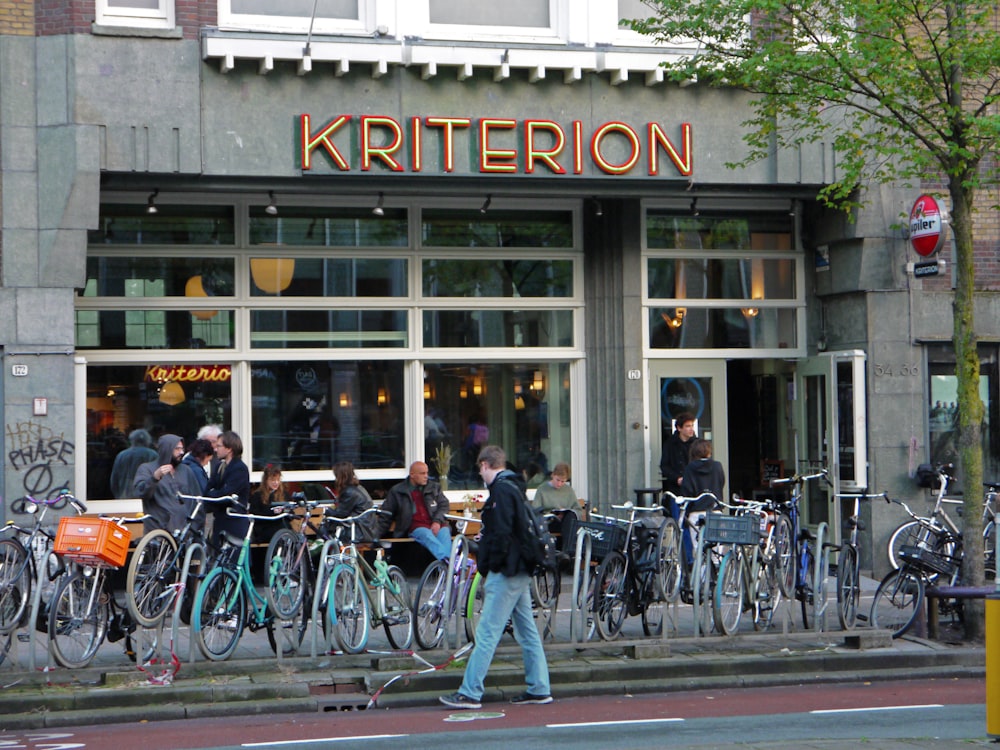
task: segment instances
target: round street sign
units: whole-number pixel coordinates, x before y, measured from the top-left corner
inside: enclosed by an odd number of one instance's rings
[[[913,205],[909,218],[910,242],[915,251],[920,255],[926,257],[933,255],[942,247],[947,234],[947,222],[943,208],[935,198],[927,194],[919,196]]]

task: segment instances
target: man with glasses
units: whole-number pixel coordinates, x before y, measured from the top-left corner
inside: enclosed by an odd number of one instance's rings
[[[483,605],[475,635],[475,645],[468,661],[462,683],[457,692],[439,698],[442,703],[450,708],[479,709],[484,691],[484,679],[508,621],[512,621],[515,639],[521,646],[528,690],[510,701],[514,704],[544,704],[552,702],[547,662],[540,637],[534,622],[530,589],[530,572],[522,557],[517,535],[518,503],[526,502],[522,479],[515,473],[506,469],[507,454],[497,445],[487,445],[479,452],[478,461],[481,473],[490,493],[482,511],[482,531],[478,552],[479,571],[485,576]]]

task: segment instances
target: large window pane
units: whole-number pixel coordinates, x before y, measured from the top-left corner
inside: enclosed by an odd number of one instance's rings
[[[113,497],[110,480],[114,460],[118,453],[129,447],[128,436],[133,430],[144,429],[151,434],[154,447],[158,438],[165,433],[180,435],[187,443],[194,439],[200,427],[206,424],[231,425],[231,369],[229,364],[208,364],[204,365],[88,365],[87,370],[86,421],[87,498],[108,499]]]
[[[358,0],[324,0],[318,3],[314,0],[282,0],[278,2],[271,0],[230,0],[232,14],[266,15],[310,18],[315,10],[317,18],[355,19],[359,18],[358,5]]]
[[[253,367],[251,377],[251,396],[253,408],[253,469],[259,470],[269,463],[291,470],[300,469],[329,470],[336,461],[349,460],[358,468],[400,467],[404,465],[403,367],[400,361],[338,361],[261,362]]]
[[[98,230],[88,230],[88,242],[95,245],[104,244],[112,245],[151,244],[176,245],[233,245],[235,240],[233,207],[229,206],[175,205],[156,203],[157,213],[149,213],[146,206],[133,204],[102,204]]]
[[[407,260],[397,258],[375,259],[353,258],[254,258],[250,259],[251,296],[258,297],[278,296],[285,297],[403,297],[408,295]]]
[[[510,211],[492,210],[485,214],[475,210],[439,209],[426,209],[422,215],[422,241],[425,246],[484,248],[504,247],[509,248],[569,248],[573,247],[572,213],[568,211]]]
[[[647,244],[650,249],[724,249],[791,250],[791,218],[786,215],[760,214],[748,218],[714,217],[670,214],[669,212],[652,210],[647,213]]]
[[[463,0],[429,0],[430,22],[436,24],[453,24],[495,26],[512,26],[549,27],[549,0],[507,0],[503,3]]]
[[[475,311],[453,310],[426,310],[423,314],[423,329],[424,345],[430,347],[568,347],[573,345],[572,311],[568,310],[481,310]]]
[[[481,489],[483,484],[476,465],[477,452],[487,443],[502,445],[510,461],[520,470],[535,462],[543,474],[547,474],[555,463],[569,460],[571,453],[569,367],[567,363],[470,364],[466,363],[425,364],[424,373],[424,421],[425,455],[433,476],[446,477],[449,489]],[[446,467],[438,464],[437,457],[449,455],[451,460]]]
[[[229,348],[233,347],[233,310],[138,310],[77,310],[76,315],[76,346],[80,349],[178,349]]]
[[[653,308],[649,310],[650,348],[657,349],[761,348],[772,349],[796,348],[796,317],[794,309],[758,308]]]
[[[369,208],[347,208],[332,210],[313,208],[279,206],[279,213],[276,217],[266,213],[266,206],[259,205],[250,207],[250,223],[249,236],[251,245],[339,247],[406,247],[408,243],[407,210],[397,208],[384,207],[384,216],[375,217]]]
[[[423,261],[423,295],[429,297],[569,297],[573,295],[573,261],[483,259],[472,260],[431,259]]]
[[[220,258],[131,256],[125,257],[90,255],[87,259],[87,282],[83,296],[140,298],[185,296],[192,297],[231,297],[234,292],[234,261],[232,257]]]
[[[252,310],[251,315],[251,343],[253,348],[314,348],[318,347],[341,348],[406,347],[408,343],[406,312],[401,310]]]
[[[790,259],[745,258],[651,258],[648,262],[648,296],[652,299],[743,299],[747,300],[796,299],[794,261]]]

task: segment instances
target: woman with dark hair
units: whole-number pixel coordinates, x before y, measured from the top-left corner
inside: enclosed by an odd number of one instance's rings
[[[260,486],[250,497],[250,512],[254,515],[261,515],[265,516],[274,514],[274,507],[284,504],[288,500],[282,480],[282,471],[280,466],[268,464],[263,471]],[[273,535],[282,526],[279,520],[269,521],[255,520],[253,541],[258,542],[269,543]]]
[[[335,479],[334,490],[336,505],[332,508],[327,510],[327,515],[338,518],[346,518],[357,515],[364,511],[373,507],[373,501],[357,477],[352,463],[347,461],[337,462],[333,469]],[[369,541],[374,539],[375,519],[374,513],[358,521],[356,528],[356,541]]]

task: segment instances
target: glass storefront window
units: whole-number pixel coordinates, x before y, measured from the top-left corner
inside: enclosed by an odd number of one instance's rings
[[[510,460],[519,470],[534,464],[546,475],[555,463],[570,460],[571,450],[569,367],[567,363],[547,363],[485,364],[448,363],[425,364],[423,385],[425,458],[434,477],[445,477],[449,489],[477,489],[483,486],[475,461],[481,447],[488,443],[502,445]],[[438,455],[449,454],[451,459],[447,467],[439,465]]]
[[[399,258],[320,258],[282,257],[278,258],[253,258],[249,259],[251,280],[250,292],[253,297],[279,296],[284,297],[404,297],[408,295],[408,260]]]
[[[573,347],[573,312],[569,310],[528,310],[424,310],[423,315],[423,345],[429,347]]]
[[[352,208],[330,209],[279,206],[279,214],[275,216],[266,213],[266,205],[250,207],[249,239],[251,245],[338,247],[405,247],[409,245],[407,209],[384,207],[383,216],[376,217],[369,208]]]
[[[251,310],[251,346],[256,349],[273,348],[369,348],[378,347],[404,348],[408,346],[407,315],[404,310],[276,310]]]
[[[87,463],[87,498],[92,499],[112,499],[110,477],[114,460],[118,453],[129,447],[128,436],[135,429],[146,429],[152,437],[154,447],[159,436],[167,433],[180,435],[188,443],[204,424],[231,425],[231,368],[228,363],[197,365],[89,365],[87,369],[86,403]]]
[[[699,250],[722,249],[749,250],[791,250],[792,227],[791,218],[786,215],[762,214],[746,217],[717,217],[682,215],[660,210],[649,210],[647,214],[647,246],[651,249],[672,249]]]
[[[958,425],[957,380],[955,373],[955,360],[952,345],[928,345],[930,462],[934,464],[958,463]],[[981,427],[981,437],[984,465],[984,480],[1000,476],[1000,390],[1000,351],[995,344],[984,344],[979,346],[980,368],[980,398],[985,406],[984,421]],[[949,491],[960,489],[949,486]]]
[[[699,349],[744,348],[779,349],[796,348],[796,310],[790,309],[756,307],[740,308],[687,308],[678,306],[649,308],[650,347],[654,349]]]
[[[88,242],[92,245],[147,245],[151,244],[168,245],[231,245],[235,244],[234,211],[233,206],[178,205],[155,202],[156,212],[150,214],[146,205],[126,204],[102,204],[98,229],[88,231]]]
[[[425,209],[422,213],[422,242],[424,246],[453,247],[471,248],[475,247],[496,248],[572,248],[574,244],[572,211],[513,211],[491,210],[485,215],[478,210],[444,209]]]
[[[259,362],[251,369],[251,397],[253,421],[253,470],[261,470],[268,464],[280,465],[285,470],[330,470],[336,461],[347,460],[360,469],[401,467],[405,465],[403,407],[403,364],[399,361],[338,361]]]
[[[233,347],[233,326],[234,312],[230,310],[192,310],[135,309],[131,310],[76,310],[76,345],[78,349],[212,349]]]
[[[235,262],[232,257],[218,258],[190,257],[112,256],[90,255],[87,260],[87,280],[83,297],[114,297],[137,298],[162,297],[232,297],[234,292],[234,272]]]
[[[423,296],[431,297],[571,297],[573,293],[573,264],[572,260],[550,261],[535,259],[484,259],[427,259],[422,262],[423,274]]]
[[[796,299],[795,278],[795,261],[791,259],[747,258],[724,257],[714,258],[699,257],[695,258],[650,258],[648,262],[648,296],[652,299],[681,299],[792,300]]]

